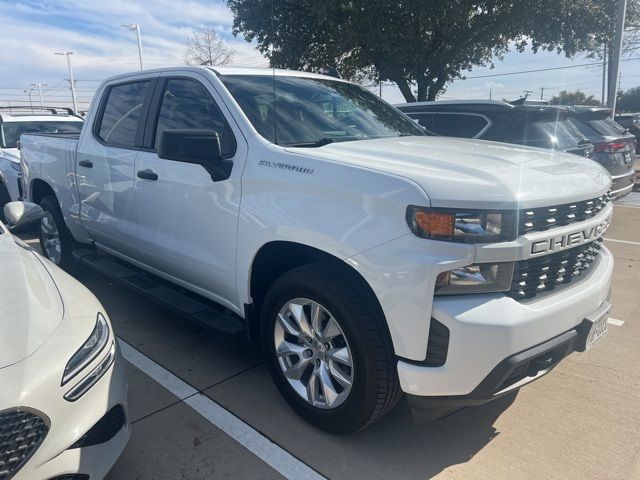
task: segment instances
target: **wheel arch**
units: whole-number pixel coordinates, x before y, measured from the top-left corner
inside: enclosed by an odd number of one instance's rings
[[[251,338],[258,339],[260,312],[264,298],[269,288],[277,278],[291,269],[311,263],[324,263],[329,264],[341,271],[356,287],[364,296],[379,315],[389,339],[391,337],[382,307],[375,293],[364,277],[354,268],[345,261],[323,250],[303,244],[287,241],[273,241],[263,245],[257,252],[253,259],[249,276],[249,294],[253,303],[245,306],[245,313]]]
[[[37,178],[31,181],[29,188],[29,199],[34,203],[39,204],[44,197],[50,196],[54,196],[60,205],[59,200],[53,188],[45,181],[41,179]]]

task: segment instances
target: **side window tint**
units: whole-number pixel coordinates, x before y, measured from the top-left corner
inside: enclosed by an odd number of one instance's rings
[[[154,145],[157,151],[163,130],[184,129],[206,129],[218,132],[220,139],[222,156],[227,158],[233,155],[235,151],[235,140],[229,126],[214,100],[204,86],[195,80],[185,79],[170,79],[167,83],[161,102],[161,106],[158,118],[154,141]]]
[[[420,125],[429,131],[429,132],[439,134],[435,129],[434,120],[435,115],[427,113],[421,113],[415,114],[411,113],[407,115],[413,119],[417,121],[419,125]]]
[[[135,147],[135,139],[144,101],[150,81],[140,82],[112,86],[108,91],[108,96],[100,123],[98,136],[105,142],[109,144],[126,147]]]
[[[436,125],[434,126],[436,133],[441,135],[466,138],[472,138],[478,134],[481,130],[487,126],[487,121],[482,117],[477,115],[455,114],[446,114],[438,114],[435,120]]]

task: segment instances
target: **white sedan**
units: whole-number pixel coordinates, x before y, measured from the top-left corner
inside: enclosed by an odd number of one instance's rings
[[[106,475],[123,450],[130,435],[127,407],[127,387],[122,361],[110,323],[99,301],[77,281],[10,234],[9,230],[0,222],[0,480],[47,480],[51,479],[100,480]],[[4,212],[9,224],[15,227],[39,219],[43,212],[38,205],[14,202],[7,205]]]

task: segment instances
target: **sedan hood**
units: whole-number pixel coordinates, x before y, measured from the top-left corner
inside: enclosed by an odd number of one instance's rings
[[[8,231],[0,224],[0,369],[19,362],[30,356],[48,340],[60,324],[63,317],[63,303],[55,284],[39,257],[27,245],[17,243]]]
[[[571,154],[536,148],[478,140],[459,139],[448,137],[400,137],[336,143],[313,149],[290,148],[290,151],[392,173],[409,179],[420,185],[430,198],[432,207],[510,209],[529,208],[566,203],[593,198],[606,193],[610,186],[611,179],[607,171],[594,161]]]

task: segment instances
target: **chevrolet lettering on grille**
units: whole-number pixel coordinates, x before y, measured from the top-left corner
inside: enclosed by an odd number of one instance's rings
[[[610,217],[605,221],[598,225],[588,227],[578,231],[562,235],[551,237],[547,239],[534,242],[531,245],[531,255],[540,255],[548,253],[560,251],[569,248],[595,240],[603,236],[608,228],[610,223]]]

